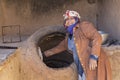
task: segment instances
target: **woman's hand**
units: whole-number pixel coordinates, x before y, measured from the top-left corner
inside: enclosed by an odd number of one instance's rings
[[[89,69],[91,70],[95,70],[97,66],[97,60],[95,60],[91,58],[90,57],[89,64]]]

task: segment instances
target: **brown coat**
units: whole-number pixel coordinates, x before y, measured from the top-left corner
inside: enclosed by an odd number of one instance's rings
[[[106,55],[106,54],[101,47],[101,45],[102,39],[100,35],[94,27],[95,26],[91,23],[86,21],[84,21],[82,22],[75,27],[73,32],[74,36],[75,44],[77,49],[78,55],[80,60],[86,76],[86,80],[112,80],[111,75],[112,77],[111,73],[111,69],[109,61]],[[97,66],[96,70],[90,70],[89,67],[89,55],[92,54],[99,56],[98,63],[98,68]],[[50,51],[54,51],[52,52],[57,53],[66,49],[67,49],[67,37],[66,35],[66,39],[60,43],[57,47],[50,49]]]

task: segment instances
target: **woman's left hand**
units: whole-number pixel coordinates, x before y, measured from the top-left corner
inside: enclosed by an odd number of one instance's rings
[[[97,60],[95,60],[91,58],[90,57],[89,64],[89,69],[91,70],[95,70],[97,66]]]

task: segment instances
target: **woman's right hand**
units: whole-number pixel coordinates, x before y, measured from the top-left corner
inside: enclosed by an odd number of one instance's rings
[[[91,58],[90,57],[89,64],[89,69],[91,70],[95,70],[97,66],[97,60],[95,60]]]

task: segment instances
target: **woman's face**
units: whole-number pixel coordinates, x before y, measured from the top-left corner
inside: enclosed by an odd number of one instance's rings
[[[67,27],[75,23],[75,18],[73,17],[68,17],[65,22],[65,26]]]

